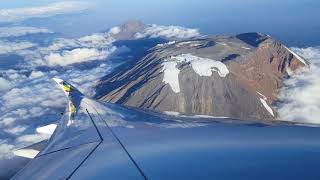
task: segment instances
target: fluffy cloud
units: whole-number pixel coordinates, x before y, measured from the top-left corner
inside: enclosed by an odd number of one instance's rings
[[[0,140],[0,159],[8,159],[12,157],[13,156],[12,151],[14,147],[13,145],[9,144],[5,141],[4,140]]]
[[[56,77],[67,80],[79,88],[79,90],[88,96],[93,96],[95,92],[94,85],[107,73],[116,65],[107,60],[114,58],[120,63],[122,59],[121,54],[131,50],[123,46],[124,47],[116,47],[112,44],[115,40],[111,36],[118,33],[120,28],[116,27],[105,33],[97,33],[75,39],[59,38],[55,39],[46,46],[41,46],[42,43],[34,44],[30,42],[22,41],[12,42],[0,41],[0,53],[13,53],[17,54],[23,58],[23,66],[17,65],[14,69],[0,70],[1,78],[5,79],[2,87],[7,86],[0,94],[0,129],[4,129],[0,134],[0,159],[10,157],[6,154],[15,148],[20,148],[31,144],[44,138],[49,138],[37,135],[35,129],[40,126],[43,126],[58,121],[61,117],[60,113],[64,111],[67,102],[63,94],[56,84],[51,78]],[[19,36],[25,33],[31,33],[31,31],[18,31],[11,34],[5,33],[1,36]],[[74,64],[93,60],[100,60],[92,63],[88,67],[76,66]],[[166,33],[157,32],[159,36]],[[188,37],[185,34],[178,37]],[[177,37],[177,35],[173,35],[170,37]],[[36,33],[36,30],[32,32]]]
[[[7,80],[3,78],[0,77],[0,92],[3,91],[5,91],[11,88],[11,83]]]
[[[110,47],[115,40],[110,36],[112,34],[108,33],[95,33],[95,34],[84,36],[77,39],[70,39],[60,38],[55,40],[50,46],[43,48],[40,49],[43,51],[57,51],[65,49],[85,48],[106,48]]]
[[[27,134],[29,135],[25,135],[18,138],[17,139],[18,142],[30,143],[34,143],[42,141],[49,138],[51,136],[48,134]]]
[[[32,71],[29,77],[32,78],[36,78],[44,76],[44,73],[40,71]]]
[[[296,53],[305,58],[311,63],[310,69],[305,69],[300,72],[296,74],[293,74],[291,78],[285,81],[285,86],[280,93],[279,97],[281,101],[278,105],[278,111],[281,119],[299,122],[316,123],[320,123],[319,116],[320,118],[320,83],[319,79],[320,75],[320,48],[318,47],[316,48],[311,47],[307,48],[292,48]]]
[[[116,26],[114,27],[109,30],[110,35],[111,34],[117,34],[121,32],[121,31],[120,27]]]
[[[88,61],[97,60],[101,60],[106,58],[109,53],[109,52],[104,50],[100,51],[96,49],[90,48],[92,49],[86,48],[79,48],[69,51],[64,51],[61,53],[52,53],[44,58],[47,60],[48,64],[52,66],[57,65],[63,66],[75,63],[79,63]],[[115,50],[116,49],[112,49],[111,52]]]
[[[64,66],[76,63],[80,63],[88,61],[99,60],[103,60],[111,54],[115,52],[118,49],[114,46],[112,44],[115,40],[112,38],[110,33],[95,33],[95,34],[84,36],[77,39],[70,39],[60,38],[54,41],[52,44],[47,47],[39,47],[39,53],[38,57],[44,57],[44,61],[42,63],[46,64],[50,66],[61,65],[59,66]],[[33,59],[35,57],[30,57]]]
[[[11,22],[24,20],[29,18],[38,17],[48,17],[56,15],[83,11],[87,9],[88,8],[88,4],[83,2],[75,1],[63,1],[65,2],[61,2],[49,4],[45,6],[33,7],[20,8],[8,9],[0,9],[0,22]]]
[[[3,53],[14,53],[24,58],[24,67],[16,66],[15,69],[0,70],[1,75],[0,80],[0,87],[3,91],[0,94],[0,128],[4,130],[0,134],[0,141],[5,142],[0,148],[0,159],[11,157],[13,155],[7,155],[11,150],[29,145],[48,137],[44,137],[36,133],[35,128],[41,126],[60,120],[61,115],[59,114],[65,110],[66,100],[63,93],[50,78],[57,77],[68,80],[75,85],[84,93],[89,96],[94,96],[94,86],[100,78],[110,71],[111,67],[107,60],[111,53],[116,51],[115,55],[121,52],[121,47],[119,52],[111,43],[115,40],[110,37],[109,33],[97,33],[76,39],[56,39],[48,46],[44,47],[28,42],[6,42],[0,41],[0,47]],[[99,59],[100,62],[86,68],[77,68],[71,65],[74,63],[79,63]],[[51,65],[58,65],[63,66],[58,68]]]
[[[25,131],[27,128],[24,126],[15,126],[17,127],[10,128],[3,130],[6,132],[14,135],[18,135]]]
[[[14,27],[0,27],[0,38],[9,37],[13,37],[22,36],[30,34],[47,33],[53,33],[53,32],[45,28],[28,27],[20,26],[16,26]]]
[[[30,48],[36,46],[36,44],[29,42],[23,41],[25,42],[12,42],[0,41],[0,54],[4,54],[11,53],[22,50]]]
[[[144,31],[135,35],[136,38],[140,38],[151,37],[151,38],[162,37],[172,39],[185,39],[199,37],[200,35],[199,30],[197,29],[191,29],[178,26],[167,26],[157,25],[153,24],[152,26],[146,27]]]
[[[90,47],[106,47],[104,46],[109,45],[115,41],[110,35],[111,35],[115,32],[111,32],[107,33],[98,33],[87,36],[82,37],[78,39],[78,40],[81,45],[81,46]]]

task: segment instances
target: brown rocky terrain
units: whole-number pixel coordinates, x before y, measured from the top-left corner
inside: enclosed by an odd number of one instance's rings
[[[120,68],[103,78],[97,86],[97,98],[101,100],[160,111],[173,111],[188,114],[199,114],[247,119],[274,119],[278,116],[272,105],[277,99],[278,90],[283,86],[283,80],[290,77],[290,73],[308,65],[306,61],[299,57],[278,41],[267,35],[256,33],[247,33],[234,36],[213,36],[202,38],[168,43],[159,45],[149,50],[146,55],[135,62],[128,68]],[[177,63],[169,67],[170,63]]]

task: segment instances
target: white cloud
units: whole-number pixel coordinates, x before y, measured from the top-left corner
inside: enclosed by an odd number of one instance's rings
[[[279,99],[283,102],[278,105],[278,111],[281,119],[299,122],[316,123],[320,123],[319,116],[320,118],[320,83],[319,79],[320,75],[320,47],[313,48],[312,46],[308,48],[293,48],[292,50],[309,61],[311,64],[309,69],[305,69],[298,73],[292,74],[291,78],[285,81],[285,86],[280,92]]]
[[[14,148],[14,146],[10,144],[9,144],[5,141],[4,140],[0,140],[0,159],[8,159],[12,157],[13,157],[12,151]]]
[[[0,92],[3,91],[5,91],[11,88],[12,85],[11,84],[9,81],[1,77],[0,78]]]
[[[81,2],[77,1],[65,1],[63,2],[59,2],[46,5],[47,6],[31,7],[18,8],[10,9],[0,9],[0,22],[11,22],[24,20],[29,18],[40,17],[48,17],[61,14],[65,14],[69,13],[80,12],[85,10],[88,9],[88,3]]]
[[[24,126],[16,126],[16,127],[5,129],[4,131],[11,134],[18,135],[25,131],[27,128]]]
[[[29,77],[32,78],[37,78],[41,77],[45,75],[43,72],[39,71],[32,71]]]
[[[36,143],[50,138],[50,135],[48,134],[27,134],[29,135],[24,135],[18,138],[17,139],[18,142],[25,143]]]
[[[100,50],[102,51],[93,48],[89,49],[90,48],[78,48],[70,51],[64,51],[61,53],[52,53],[49,55],[45,57],[49,65],[53,66],[55,65],[59,65],[63,66],[75,63],[79,63],[88,61],[97,60],[101,60],[106,58],[110,52],[109,52],[105,50]]]
[[[73,39],[68,39],[60,38],[56,40],[49,46],[47,47],[42,47],[41,50],[43,51],[47,51],[51,52],[52,51],[56,51],[66,48],[70,48],[79,47],[81,46],[80,43]]]
[[[78,39],[79,43],[82,47],[99,47],[101,48],[110,45],[115,41],[110,35],[109,33],[98,33],[94,34],[82,37]]]
[[[121,31],[120,27],[116,26],[114,27],[109,30],[110,35],[111,34],[117,34],[121,32]]]
[[[36,135],[28,135],[24,136],[25,131],[26,132],[30,133],[30,129],[45,125],[43,122],[48,123],[59,120],[61,111],[62,113],[66,104],[66,99],[60,89],[56,87],[56,83],[52,82],[50,79],[55,76],[65,79],[78,86],[80,90],[89,96],[94,95],[94,84],[111,69],[109,65],[102,61],[99,65],[85,69],[78,69],[71,66],[60,67],[64,69],[52,70],[51,69],[43,71],[37,70],[33,70],[35,66],[24,66],[24,68],[20,70],[7,70],[2,72],[3,76],[8,79],[14,88],[10,89],[4,93],[0,93],[0,129],[6,129],[5,132],[13,136],[10,140],[5,137],[0,137],[0,141],[3,140],[10,142],[10,148],[3,145],[3,153],[0,148],[0,156],[10,157],[3,154],[13,148],[23,147],[43,139],[43,137]],[[69,57],[73,58],[74,56],[63,56],[65,53],[58,51],[42,51],[38,52],[36,51],[30,51],[27,53],[58,53],[62,57],[66,58]],[[30,56],[28,60],[31,64],[35,61],[38,61],[38,55],[34,56]],[[116,50],[113,46],[106,42],[105,46],[111,48],[106,50],[109,53],[111,49]],[[26,72],[31,72],[28,78]],[[28,126],[28,131],[24,128]],[[42,121],[36,121],[40,119]]]
[[[67,102],[63,93],[51,79],[53,77],[59,77],[67,80],[79,88],[85,94],[92,97],[95,93],[94,85],[114,66],[107,60],[110,55],[116,56],[123,52],[127,52],[129,49],[125,47],[116,48],[113,44],[114,40],[109,33],[116,33],[116,28],[114,31],[105,33],[97,33],[76,39],[69,39],[63,38],[55,39],[47,46],[42,46],[25,41],[16,41],[10,42],[0,40],[0,54],[15,53],[23,58],[23,66],[16,65],[14,69],[0,70],[0,87],[4,90],[0,94],[0,129],[4,129],[0,135],[0,159],[13,157],[12,150],[17,148],[21,148],[32,144],[48,137],[44,137],[29,133],[35,132],[37,127],[42,126],[58,121],[62,117],[60,113],[64,111]],[[19,36],[25,34],[36,33],[41,31],[46,32],[46,30],[17,28],[15,32],[2,32],[2,37]],[[94,63],[86,68],[71,65],[74,63],[79,63],[99,59],[99,63]],[[56,67],[51,65],[60,65],[63,67]]]
[[[29,42],[25,41],[21,42],[12,42],[0,41],[0,54],[4,54],[11,53],[22,50],[30,48],[36,46],[36,44]]]
[[[41,51],[57,51],[65,49],[85,48],[103,48],[110,47],[115,40],[110,35],[110,33],[96,33],[90,35],[84,36],[77,39],[70,39],[60,38],[55,40],[50,46],[41,48]]]
[[[116,48],[112,44],[114,40],[109,33],[97,33],[76,39],[68,39],[62,38],[53,40],[49,46],[42,46],[25,41],[15,42],[8,42],[0,41],[0,52],[7,53],[15,53],[22,57],[25,64],[21,67],[17,66],[14,70],[10,69],[1,71],[1,77],[6,80],[4,84],[10,83],[10,88],[0,93],[0,128],[3,129],[6,136],[0,136],[0,141],[6,142],[7,146],[3,145],[3,153],[0,146],[0,156],[5,152],[9,151],[14,148],[27,146],[43,138],[36,135],[28,134],[37,127],[49,124],[59,120],[66,105],[66,100],[64,95],[54,82],[50,80],[53,77],[58,77],[67,80],[79,88],[85,94],[89,96],[93,96],[95,92],[94,85],[114,66],[106,60],[110,55],[115,56],[122,52],[127,52],[129,49],[125,47]],[[72,64],[81,62],[90,61],[96,59],[101,59],[98,64],[93,63],[93,65],[87,68],[72,66]],[[64,66],[57,68],[50,65],[59,65]],[[117,33],[116,29],[111,33]]]
[[[39,53],[43,55],[37,56],[39,57],[44,56],[44,64],[51,66],[59,65],[64,66],[72,64],[95,60],[103,60],[112,53],[118,49],[111,44],[115,41],[110,35],[110,33],[96,33],[91,35],[78,38],[79,39],[67,39],[61,38],[54,41],[51,45],[47,47],[43,47],[39,48]],[[37,64],[41,64],[41,62]]]
[[[14,27],[0,27],[0,38],[7,37],[15,37],[22,36],[30,34],[47,33],[53,33],[53,32],[45,28],[27,27],[20,26],[16,26]]]
[[[184,39],[195,38],[200,36],[199,30],[197,29],[191,29],[178,26],[167,26],[157,25],[153,24],[153,25],[146,27],[144,31],[135,35],[136,38],[142,38],[149,37],[153,38],[162,37],[172,39]]]
[[[16,119],[12,117],[3,117],[1,121],[0,120],[0,124],[5,125],[3,126],[8,126],[12,125],[15,121]]]

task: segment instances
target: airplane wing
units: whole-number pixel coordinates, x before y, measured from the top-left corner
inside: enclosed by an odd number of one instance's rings
[[[74,87],[65,81],[59,79],[55,79],[65,93],[69,102],[65,113],[45,148],[39,152],[29,164],[15,175],[12,179],[233,179],[267,179],[313,179],[318,180],[320,176],[318,169],[320,165],[320,132],[318,127],[297,126],[291,123],[281,122],[271,122],[243,121],[227,118],[171,116],[109,103],[104,104],[87,98]]]
[[[91,156],[103,155],[99,159],[104,161],[104,165],[109,167],[115,170],[110,171],[110,177],[116,177],[120,179],[143,179],[136,167],[120,144],[115,138],[104,121],[99,117],[94,105],[93,101],[83,96],[78,90],[68,83],[59,79],[54,79],[64,91],[68,99],[68,105],[64,114],[64,115],[54,133],[50,139],[46,147],[38,154],[34,158],[27,166],[16,174],[12,179],[70,179],[78,169],[83,167],[85,162],[89,162]],[[96,166],[92,165],[92,167],[85,167],[89,169]]]

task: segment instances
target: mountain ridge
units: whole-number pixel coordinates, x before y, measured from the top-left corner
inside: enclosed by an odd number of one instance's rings
[[[96,97],[100,100],[160,111],[170,111],[179,112],[187,114],[199,114],[215,116],[220,116],[244,119],[267,119],[272,120],[277,118],[277,113],[271,106],[277,99],[278,90],[283,86],[283,79],[290,78],[290,74],[303,67],[307,67],[308,63],[285,46],[278,41],[267,35],[260,33],[246,33],[233,36],[209,36],[179,41],[175,40],[169,40],[165,43],[157,45],[149,50],[147,54],[133,63],[131,68],[125,70],[112,73],[104,77],[97,86],[97,93]],[[229,72],[229,73],[222,77],[219,70],[216,66],[209,66],[217,63],[224,64]],[[179,91],[171,84],[176,84],[178,79]],[[165,75],[167,71],[170,75]],[[168,76],[167,81],[164,76]],[[169,66],[169,70],[165,68]],[[170,81],[175,82],[170,84]]]

